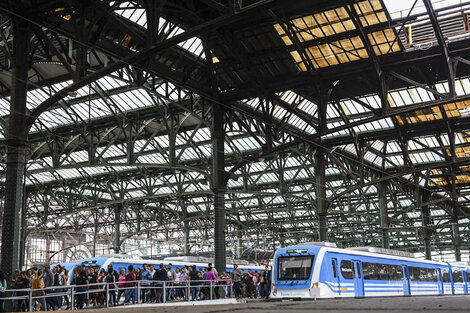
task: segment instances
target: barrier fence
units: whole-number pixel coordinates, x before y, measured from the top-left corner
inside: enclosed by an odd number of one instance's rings
[[[223,290],[223,299],[228,294],[231,299],[233,296],[233,285],[231,279],[219,279],[214,280],[166,281],[142,280],[106,283],[108,282],[95,283],[84,285],[70,285],[49,287],[40,289],[8,289],[4,291],[4,296],[0,298],[6,305],[9,300],[14,309],[26,306],[27,311],[32,312],[37,301],[47,308],[46,302],[61,304],[60,298],[69,297],[70,306],[70,310],[81,309],[89,298],[87,295],[92,294],[95,296],[104,296],[105,302],[103,308],[110,308],[110,300],[116,306],[122,296],[121,291],[128,295],[124,298],[129,300],[133,296],[132,303],[140,304],[143,303],[142,294],[144,298],[151,300],[146,302],[154,302],[167,303],[172,297],[174,300],[177,289],[182,291],[185,301],[193,301],[192,295],[196,295],[196,300],[198,300],[200,293],[204,291],[204,297],[208,292],[209,296],[208,300],[214,300],[217,296],[218,288]],[[118,287],[118,284],[132,284],[133,282],[135,286]],[[116,297],[116,302],[111,298]]]

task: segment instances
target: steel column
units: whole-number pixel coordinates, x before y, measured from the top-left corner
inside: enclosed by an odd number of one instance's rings
[[[242,232],[240,226],[238,226],[237,231],[237,257],[241,259],[243,252],[242,234]]]
[[[212,130],[211,134],[212,138],[212,188],[213,192],[214,220],[215,224],[214,231],[215,268],[220,272],[226,269],[226,255],[225,232],[225,198],[224,200],[226,189],[224,147],[225,132],[224,125],[224,111],[220,104],[213,103],[212,120]]]
[[[185,255],[189,255],[190,253],[190,244],[189,239],[190,241],[190,236],[189,221],[185,220],[183,224],[184,224],[184,253]]]
[[[322,242],[328,241],[328,233],[327,235],[328,230],[327,219],[327,215],[325,214],[318,214],[319,232],[319,240]]]
[[[114,222],[114,246],[113,248],[115,253],[118,254],[120,253],[121,239],[120,227],[121,225],[121,216],[122,206],[120,203],[118,206],[114,208],[114,215],[115,213]]]
[[[425,253],[425,256],[427,260],[431,260],[431,240],[430,233],[428,227],[432,226],[430,216],[430,211],[429,207],[425,206],[426,207],[422,207],[422,223],[424,228],[423,229],[423,237]]]
[[[458,223],[458,219],[455,215],[452,220],[452,233],[455,251],[455,255],[456,261],[461,261],[461,249],[460,247],[461,243],[460,232]]]
[[[21,266],[20,262],[23,217],[24,193],[24,181],[26,158],[27,136],[27,129],[25,125],[25,121],[27,117],[26,101],[29,64],[29,55],[31,34],[29,30],[31,26],[22,20],[13,20],[13,48],[14,50],[9,124],[9,129],[5,143],[7,147],[5,194],[2,235],[2,251],[1,255],[3,272],[6,278],[10,278],[12,273]]]
[[[318,222],[319,238],[320,241],[328,241],[327,228],[328,230],[327,221],[328,202],[327,200],[326,193],[325,166],[326,168],[325,156],[324,152],[319,149],[315,155],[315,175],[316,187],[315,185],[316,197]]]
[[[425,256],[427,260],[432,260],[431,251],[431,230],[428,228],[433,226],[430,216],[430,211],[429,207],[425,205],[421,207],[422,227],[422,235],[423,239]],[[427,192],[422,193],[417,187],[415,190],[415,196],[417,203],[415,204],[420,205],[424,202],[429,202],[429,193]]]
[[[380,217],[380,224],[382,231],[382,247],[387,249],[390,248],[389,237],[389,222],[387,202],[387,182],[381,182],[378,186],[379,213]]]

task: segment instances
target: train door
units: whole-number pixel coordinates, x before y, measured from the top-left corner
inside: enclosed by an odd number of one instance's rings
[[[405,296],[409,296],[411,295],[410,286],[410,280],[408,266],[406,265],[402,265],[403,271],[403,278],[404,290],[404,294]]]
[[[356,297],[364,297],[364,282],[362,272],[362,266],[361,261],[357,260],[353,260],[352,263],[353,263],[354,273],[355,296]]]
[[[443,277],[442,276],[441,269],[437,269],[438,277],[438,287],[439,295],[443,295],[444,293]]]
[[[338,262],[336,258],[332,258],[332,264],[331,262],[332,270],[332,274],[335,293],[335,297],[340,297],[341,295],[341,288],[339,270]]]
[[[465,274],[467,285],[467,294],[470,294],[470,271],[466,271],[468,272],[465,272]]]
[[[463,280],[464,284],[464,294],[468,294],[468,287],[467,274],[466,276],[467,272],[466,271],[462,271]]]

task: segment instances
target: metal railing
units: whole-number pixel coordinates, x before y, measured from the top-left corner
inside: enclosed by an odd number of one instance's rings
[[[229,290],[229,298],[233,298],[233,285],[231,279],[219,279],[215,280],[201,280],[167,281],[143,280],[116,282],[109,282],[93,283],[85,285],[69,285],[49,287],[40,289],[8,289],[4,291],[5,296],[0,298],[5,303],[12,300],[12,306],[19,305],[23,307],[26,304],[27,311],[32,312],[37,300],[44,306],[52,302],[51,307],[61,297],[69,297],[70,310],[82,309],[83,301],[87,302],[88,298],[88,294],[100,295],[104,297],[104,303],[103,308],[109,308],[111,299],[114,305],[118,305],[120,299],[122,295],[121,290],[125,294],[131,292],[133,296],[126,296],[123,302],[127,299],[129,303],[132,297],[132,303],[142,304],[142,292],[146,295],[143,297],[149,300],[144,302],[155,302],[166,303],[171,299],[175,300],[175,294],[177,290],[182,290],[185,296],[183,301],[194,301],[191,296],[195,293],[197,301],[203,288],[208,294],[208,300],[213,300],[216,296],[215,288],[222,287],[224,291],[224,298]],[[125,285],[125,287],[119,287],[119,285]],[[130,284],[134,284],[134,286],[127,286]],[[115,296],[116,301],[112,300]]]

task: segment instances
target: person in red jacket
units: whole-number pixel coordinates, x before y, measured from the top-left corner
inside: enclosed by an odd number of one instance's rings
[[[124,304],[130,303],[129,302],[132,297],[132,303],[135,304],[136,300],[136,288],[135,290],[136,282],[136,276],[134,271],[134,267],[131,265],[129,265],[128,270],[128,272],[126,276],[126,286],[125,299]]]

